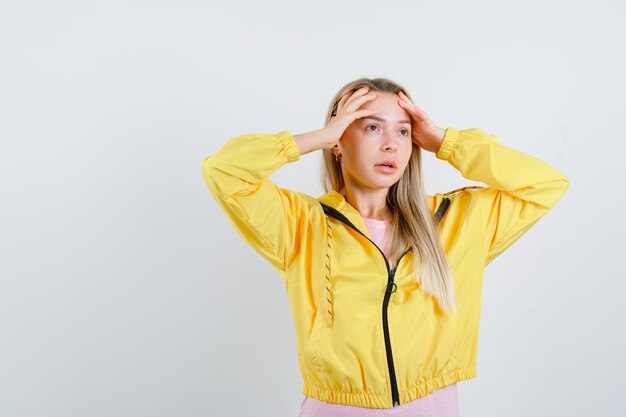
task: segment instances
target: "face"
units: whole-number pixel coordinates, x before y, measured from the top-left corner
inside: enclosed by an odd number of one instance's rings
[[[398,103],[398,95],[391,93],[374,91],[376,98],[361,105],[359,109],[374,109],[378,112],[373,115],[357,119],[348,126],[338,143],[338,148],[333,149],[334,154],[341,154],[341,166],[344,179],[348,187],[356,187],[369,190],[388,188],[398,181],[402,175],[408,163],[412,151],[411,128],[410,116]],[[393,170],[388,170],[375,166],[385,160],[393,160],[397,168]]]

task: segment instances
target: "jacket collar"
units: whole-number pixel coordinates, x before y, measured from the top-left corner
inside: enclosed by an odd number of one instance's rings
[[[318,196],[318,201],[340,212],[344,216],[353,224],[359,228],[362,232],[370,237],[362,216],[351,204],[346,201],[344,196],[336,190],[333,190],[319,197]],[[427,202],[434,214],[435,211],[435,198],[430,195],[426,195]]]
[[[336,190],[332,190],[318,198],[318,201],[340,212],[344,216],[363,233],[371,237],[360,213],[349,203],[345,199],[345,197]]]
[[[343,195],[336,191],[337,190],[333,190],[317,198],[319,201],[325,204],[337,209],[341,211],[342,206],[347,203]]]

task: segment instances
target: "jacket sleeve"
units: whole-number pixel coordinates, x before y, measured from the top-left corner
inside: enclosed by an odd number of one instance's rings
[[[496,136],[477,128],[458,130],[450,127],[446,129],[442,144],[436,155],[437,159],[445,160],[458,169],[464,178],[485,183],[488,187],[476,187],[470,192],[481,213],[483,238],[486,253],[485,266],[515,242],[543,216],[548,213],[569,187],[569,180],[564,174],[548,164],[532,156],[506,146],[501,145]]]
[[[296,253],[299,223],[306,213],[308,202],[300,193],[279,187],[268,177],[286,163],[297,161],[302,157],[290,131],[285,130],[275,134],[248,134],[235,137],[225,143],[215,154],[205,157],[202,162],[202,175],[213,197],[222,209],[239,236],[257,252],[271,263],[280,272],[282,280],[286,281],[286,272]]]

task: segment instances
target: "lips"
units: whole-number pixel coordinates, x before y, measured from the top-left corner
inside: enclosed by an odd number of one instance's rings
[[[385,160],[376,164],[376,166],[381,166],[381,165],[385,166],[387,165],[394,168],[397,168],[397,166],[395,162],[391,160]]]
[[[397,171],[397,167],[394,161],[390,160],[385,160],[387,161],[382,161],[376,164],[375,167],[378,170],[384,173],[388,173],[389,174],[394,173]]]

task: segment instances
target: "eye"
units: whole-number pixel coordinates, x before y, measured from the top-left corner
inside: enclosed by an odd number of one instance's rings
[[[406,132],[402,135],[405,136],[410,136],[410,131],[407,129],[402,129],[401,132]],[[374,124],[370,124],[366,126],[366,129],[370,130],[368,129],[371,127],[373,127],[377,129],[380,128],[376,125]]]

